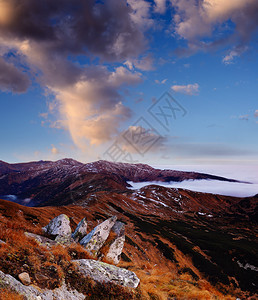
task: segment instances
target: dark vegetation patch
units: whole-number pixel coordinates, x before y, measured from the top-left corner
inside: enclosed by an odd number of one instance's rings
[[[255,272],[250,269],[245,270],[238,265],[237,260],[244,264],[248,262],[252,264],[256,259],[255,249],[257,249],[257,242],[248,240],[244,238],[240,240],[233,240],[231,235],[221,230],[214,224],[210,225],[208,233],[206,226],[198,226],[193,223],[188,223],[181,221],[172,221],[162,220],[156,217],[154,220],[149,218],[149,216],[143,216],[139,217],[126,212],[125,215],[129,217],[134,223],[136,228],[141,232],[151,235],[157,235],[166,239],[175,245],[181,251],[186,255],[190,256],[194,264],[198,269],[202,273],[208,278],[211,283],[215,285],[220,282],[226,285],[230,284],[228,276],[235,277],[238,282],[241,289],[256,293],[257,279]],[[211,260],[206,259],[203,255],[193,249],[195,245],[207,253]],[[164,245],[158,244],[158,247],[164,247]]]
[[[157,246],[156,247],[161,251],[165,258],[169,259],[171,261],[176,262],[176,260],[174,254],[174,250],[170,248],[167,244],[162,242],[162,241],[157,238],[155,240],[157,244]]]

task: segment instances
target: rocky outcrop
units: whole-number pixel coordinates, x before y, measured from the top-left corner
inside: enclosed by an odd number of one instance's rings
[[[130,271],[126,269],[117,267],[103,262],[87,259],[81,259],[79,260],[74,260],[73,263],[77,266],[78,270],[81,274],[85,276],[90,276],[94,280],[100,282],[104,282],[108,283],[109,282],[121,285],[127,287],[136,288],[140,281],[134,272]]]
[[[34,239],[39,245],[44,246],[49,249],[52,246],[57,244],[57,242],[55,241],[40,235],[35,234],[27,232],[25,232],[25,235]]]
[[[97,257],[98,252],[103,245],[107,239],[110,233],[111,228],[113,227],[118,217],[114,216],[99,224],[98,226],[97,226],[87,235],[80,241],[80,244],[86,248],[93,256]]]
[[[49,235],[55,237],[59,235],[60,236],[67,236],[71,235],[71,232],[70,221],[69,217],[64,214],[61,214],[50,221],[50,222],[47,226],[43,227],[43,230]]]
[[[73,234],[72,232],[72,237],[76,242],[80,241],[83,237],[87,235],[87,223],[86,218],[83,218],[79,223],[77,226],[77,227],[74,232]]]
[[[0,288],[7,288],[13,291],[14,291],[20,295],[26,300],[51,300],[55,299],[76,300],[84,300],[86,296],[76,290],[74,290],[68,289],[66,285],[64,284],[60,287],[53,290],[40,290],[33,286],[27,286],[23,284],[10,275],[4,274],[1,270],[0,273]]]
[[[125,238],[125,224],[121,222],[117,221],[111,230],[111,233],[113,237],[109,246],[109,249],[106,255],[106,257],[110,262],[111,260],[114,264],[118,264],[120,260],[121,254],[124,246]]]

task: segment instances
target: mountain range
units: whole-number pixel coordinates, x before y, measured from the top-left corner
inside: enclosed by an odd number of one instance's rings
[[[156,169],[144,164],[129,164],[100,161],[84,164],[68,158],[54,162],[44,161],[16,164],[10,164],[0,161],[0,195],[13,195],[18,203],[0,200],[0,220],[7,220],[20,219],[39,227],[44,226],[55,216],[61,213],[67,214],[73,220],[70,225],[74,226],[82,217],[86,217],[90,224],[97,220],[103,220],[113,215],[126,224],[126,241],[122,256],[121,264],[125,264],[134,270],[143,282],[145,277],[151,282],[151,270],[171,267],[167,274],[177,272],[177,277],[192,288],[201,287],[204,281],[211,285],[221,293],[243,298],[256,297],[258,283],[256,274],[258,269],[255,263],[257,259],[257,227],[258,213],[257,204],[258,196],[242,198],[195,192],[188,190],[163,187],[155,184],[146,186],[137,190],[131,190],[128,181],[139,182],[151,181],[156,182],[167,182],[200,179],[237,182],[236,180],[200,173]],[[164,292],[158,280],[153,283],[158,294]],[[173,290],[171,281],[165,288]]]

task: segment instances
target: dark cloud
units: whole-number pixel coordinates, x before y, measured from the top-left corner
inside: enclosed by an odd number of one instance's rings
[[[144,38],[143,34],[137,27],[130,16],[131,8],[124,0],[106,0],[105,2],[90,0],[85,1],[81,0],[43,0],[2,0],[1,5],[2,12],[7,17],[0,19],[0,34],[6,37],[32,41],[37,42],[47,51],[60,53],[91,54],[98,56],[105,60],[119,60],[138,55],[144,49]]]
[[[28,74],[26,74],[19,70],[13,65],[7,62],[1,57],[0,58],[0,89],[4,91],[10,90],[17,93],[21,93],[26,91],[30,84],[30,81],[27,75]]]

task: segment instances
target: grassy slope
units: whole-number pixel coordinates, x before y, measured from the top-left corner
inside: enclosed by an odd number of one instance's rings
[[[208,299],[234,299],[229,295],[247,298],[248,294],[245,290],[252,292],[250,284],[254,278],[253,271],[241,269],[236,262],[237,259],[244,263],[246,259],[253,261],[254,255],[252,234],[240,228],[228,233],[216,222],[207,224],[207,220],[179,220],[151,215],[133,213],[122,201],[126,198],[119,195],[107,195],[101,194],[99,199],[87,207],[83,208],[79,206],[28,208],[6,201],[0,201],[0,238],[8,243],[0,248],[0,264],[1,270],[11,273],[15,278],[22,271],[30,271],[35,284],[52,288],[59,285],[63,276],[72,285],[79,289],[83,288],[76,286],[77,281],[66,275],[68,269],[72,269],[70,262],[71,258],[87,257],[85,251],[79,246],[64,250],[58,247],[50,251],[36,245],[34,241],[23,236],[24,231],[42,233],[41,227],[46,225],[52,218],[62,213],[67,214],[71,219],[71,225],[73,229],[83,217],[87,217],[90,229],[94,227],[97,219],[105,219],[108,215],[116,214],[118,218],[126,223],[126,242],[120,265],[135,271],[141,280],[140,289],[135,293],[117,289],[117,287],[94,286],[92,282],[85,283],[86,288],[85,293],[90,293],[92,298],[102,292],[104,299],[119,299],[117,295],[124,295],[124,299],[136,298],[149,299]],[[40,282],[41,274],[48,278]],[[44,268],[40,267],[44,260]],[[237,235],[241,239],[234,239]],[[75,272],[73,277],[77,278]],[[131,201],[128,199],[127,204]]]

